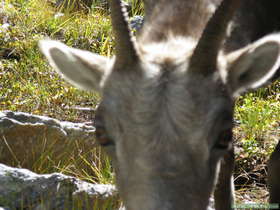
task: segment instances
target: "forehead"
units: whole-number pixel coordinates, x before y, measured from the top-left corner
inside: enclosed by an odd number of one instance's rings
[[[147,43],[143,44],[139,43],[138,46],[139,51],[142,58],[144,60],[149,63],[164,64],[166,60],[170,61],[174,64],[178,64],[184,62],[191,55],[196,44],[196,40],[190,37],[172,36],[174,35],[169,34],[168,39],[168,41],[156,42]]]
[[[145,65],[145,75],[139,79],[138,77],[127,80],[123,76],[114,78],[107,92],[105,91],[103,99],[103,104],[110,110],[117,113],[111,113],[111,115],[123,115],[124,117],[129,114],[129,118],[134,115],[140,119],[145,118],[142,116],[146,116],[155,120],[160,119],[155,115],[165,113],[172,115],[171,117],[179,118],[183,116],[197,116],[210,117],[220,110],[232,109],[231,100],[227,92],[226,86],[222,82],[217,73],[206,77],[196,74],[188,74],[186,68],[188,63],[183,63],[179,65],[176,64],[172,66],[151,64]]]
[[[136,124],[154,124],[156,129],[165,129],[169,126],[174,133],[178,131],[177,127],[185,130],[192,129],[193,126],[204,126],[221,113],[225,111],[230,112],[232,108],[230,99],[227,93],[226,86],[223,84],[218,71],[212,74],[207,76],[189,72],[189,60],[195,46],[195,41],[191,39],[181,38],[171,36],[168,42],[162,43],[152,43],[143,45],[138,47],[141,53],[141,63],[135,67],[130,67],[131,72],[137,69],[141,69],[142,75],[126,72],[123,74],[114,72],[110,75],[104,90],[103,105],[106,108],[108,116],[111,116],[107,123],[115,127],[115,124],[120,124],[133,130],[144,130]],[[186,125],[184,127],[178,124]],[[113,116],[116,121],[112,120]]]
[[[122,145],[118,150],[118,154],[125,155],[130,158],[139,156],[141,165],[143,159],[154,160],[149,167],[152,168],[158,166],[157,159],[162,158],[162,153],[169,154],[168,157],[164,157],[166,164],[175,165],[178,163],[180,157],[183,165],[185,160],[204,150],[204,154],[199,157],[206,161],[208,153],[207,145],[215,140],[215,136],[212,132],[220,132],[215,128],[224,126],[225,121],[223,115],[231,117],[232,109],[231,101],[227,94],[224,86],[220,80],[213,76],[203,77],[196,75],[187,75],[180,71],[174,70],[170,72],[163,72],[151,78],[139,79],[135,79],[129,87],[124,80],[120,83],[118,88],[110,89],[110,94],[105,94],[103,100],[102,104],[105,108],[106,128],[112,138]],[[109,96],[115,94],[119,95],[113,98]],[[185,155],[188,150],[188,156]]]
[[[117,156],[126,159],[135,160],[138,165],[136,166],[149,171],[155,169],[164,170],[163,167],[179,173],[187,161],[191,161],[194,164],[200,165],[208,159],[209,155],[209,144],[212,145],[215,141],[220,128],[224,129],[231,125],[232,109],[232,105],[231,100],[228,96],[225,87],[219,78],[215,75],[210,75],[206,77],[188,73],[179,69],[183,66],[178,66],[172,70],[162,69],[156,74],[139,77],[127,80],[125,76],[114,78],[108,89],[104,94],[103,100],[101,105],[104,109],[104,116],[106,129],[110,137],[115,140],[117,147]],[[199,152],[199,158],[194,159]],[[157,160],[164,160],[163,164]],[[163,157],[162,154],[169,154]]]

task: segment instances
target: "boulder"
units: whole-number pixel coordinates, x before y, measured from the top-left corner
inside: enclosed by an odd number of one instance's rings
[[[15,209],[53,210],[77,209],[81,209],[85,210],[90,209],[117,209],[119,206],[119,201],[117,192],[114,186],[110,185],[92,184],[76,179],[76,178],[57,173],[41,175],[36,174],[26,169],[21,169],[9,167],[0,163],[0,209],[6,209],[4,210]]]
[[[41,158],[47,158],[55,164],[60,162],[67,161],[72,157],[77,157],[82,153],[84,158],[88,159],[89,162],[94,161],[96,145],[94,138],[95,127],[84,123],[76,123],[61,121],[52,118],[19,112],[3,111],[5,112],[0,112],[0,163],[3,163],[12,166],[27,168],[33,170],[34,165],[45,162]]]

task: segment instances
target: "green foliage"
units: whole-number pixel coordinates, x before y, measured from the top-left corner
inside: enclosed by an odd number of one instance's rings
[[[113,43],[111,32],[110,20],[108,16],[97,10],[88,14],[79,13],[69,14],[61,14],[52,7],[49,1],[41,0],[6,0],[3,4],[3,13],[0,18],[8,23],[8,27],[4,28],[0,26],[0,82],[1,86],[0,93],[0,110],[23,111],[57,118],[61,120],[76,121],[89,121],[82,113],[71,107],[84,106],[96,107],[100,96],[96,93],[91,93],[78,90],[67,83],[51,69],[39,51],[38,46],[38,41],[45,38],[60,40],[68,45],[91,51],[108,56],[112,56]],[[49,173],[55,170],[97,183],[113,183],[111,166],[107,157],[102,157],[98,148],[94,148],[87,154],[82,153],[77,157],[64,157],[62,153],[60,164],[53,160],[51,148],[42,151],[41,157],[34,164],[31,168],[38,173]],[[67,153],[67,145],[65,145],[65,153]],[[79,145],[76,145],[78,150]]]
[[[0,25],[0,108],[2,110],[23,111],[57,118],[61,120],[76,121],[88,121],[84,114],[71,107],[83,106],[94,107],[98,104],[99,97],[98,93],[91,93],[78,90],[67,83],[51,69],[39,51],[38,46],[38,41],[45,38],[59,40],[70,46],[76,47],[94,52],[106,56],[112,56],[113,46],[111,31],[110,17],[104,11],[96,9],[91,13],[85,14],[76,12],[71,14],[61,14],[52,6],[50,1],[40,0],[5,0],[0,15],[1,23],[5,20],[9,25],[5,28]],[[71,145],[65,145],[65,152],[59,155],[59,161],[52,151],[52,144],[45,147],[37,161],[30,167],[34,172],[43,173],[61,172],[94,183],[114,183],[112,168],[109,159],[98,147],[94,147],[90,150],[85,150],[82,145],[74,145],[70,142]],[[76,147],[75,151],[81,151],[78,155],[70,150]],[[112,209],[110,203],[103,209]],[[17,164],[21,157],[16,157]]]
[[[43,58],[38,49],[38,40],[48,37],[52,39],[58,39],[71,46],[92,51],[103,55],[110,56],[112,55],[113,42],[111,38],[111,29],[109,17],[102,15],[97,12],[87,15],[76,13],[72,15],[65,15],[61,16],[49,5],[47,1],[39,0],[33,0],[29,1],[7,1],[5,5],[7,9],[5,16],[8,20],[8,23],[13,26],[0,33],[1,43],[2,49],[11,49],[12,53],[20,57],[17,59],[1,59],[0,71],[1,69],[0,80],[2,87],[0,94],[1,99],[0,103],[1,109],[9,109],[15,111],[25,111],[37,114],[43,114],[65,120],[74,120],[77,118],[75,110],[65,110],[65,107],[72,107],[76,105],[86,105],[95,106],[99,98],[98,94],[80,91],[65,83],[57,74],[52,71]]]
[[[274,147],[277,142],[275,139],[278,139],[280,135],[279,129],[280,117],[280,100],[279,82],[276,82],[269,87],[261,89],[254,93],[250,93],[240,98],[236,105],[235,112],[235,117],[240,123],[239,127],[238,132],[243,134],[237,134],[238,138],[241,140],[243,149],[247,155],[268,156],[272,152]]]
[[[252,96],[254,94],[250,94],[243,98],[241,105],[237,104],[236,109],[236,116],[245,132],[248,139],[255,138],[262,138],[269,129],[272,129],[272,125],[279,119],[280,109],[280,105],[279,101],[271,100],[264,100],[260,98]]]
[[[143,0],[124,0],[127,2],[131,5],[131,14],[132,16],[139,15],[143,15],[144,13],[144,5]]]

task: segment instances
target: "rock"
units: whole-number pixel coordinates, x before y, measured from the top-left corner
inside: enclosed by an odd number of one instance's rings
[[[3,111],[5,112],[0,112],[0,163],[2,163],[13,166],[20,166],[26,168],[32,169],[32,166],[41,158],[46,154],[52,161],[56,162],[63,161],[63,158],[77,157],[80,153],[87,154],[96,146],[94,138],[95,127],[82,123],[76,123],[61,121],[51,118],[19,112]]]
[[[40,175],[34,173],[26,169],[21,169],[9,167],[2,164],[0,164],[0,205],[0,209],[19,209],[50,210],[81,209],[85,210],[90,209],[105,209],[106,204],[111,206],[116,209],[119,205],[118,196],[115,187],[111,185],[91,184],[72,177],[57,173],[52,174]]]

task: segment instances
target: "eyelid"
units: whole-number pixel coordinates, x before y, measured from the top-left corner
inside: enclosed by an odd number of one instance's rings
[[[220,118],[218,124],[219,122],[221,127],[222,125],[221,129],[224,130],[228,130],[233,128],[233,113],[228,111],[226,111],[222,113],[222,118]]]
[[[224,129],[226,130],[221,130],[221,132],[220,132],[214,145],[215,148],[221,149],[226,150],[224,149],[229,149],[230,147],[230,145],[233,141],[232,134],[233,136],[232,129]]]
[[[105,147],[107,146],[114,145],[114,141],[108,136],[103,117],[100,112],[97,112],[95,116],[94,122],[95,126],[95,134],[96,140],[100,145]]]
[[[209,138],[212,139],[212,144],[213,148],[224,150],[229,148],[232,141],[232,137],[233,119],[233,113],[226,110],[217,115],[219,116],[214,123],[215,123],[212,128],[210,133],[209,134]],[[214,136],[213,137],[213,132],[216,135]]]
[[[106,132],[106,129],[103,127],[99,126],[97,127],[96,128],[95,135],[96,139],[101,146],[107,146],[114,145],[114,141],[111,141],[113,140],[109,137],[108,136]]]
[[[112,138],[108,135],[106,128],[105,123],[103,116],[104,111],[104,107],[100,104],[96,110],[94,120],[95,130],[96,128],[95,133],[96,141],[102,146],[106,147],[107,146],[115,145],[115,143]]]

